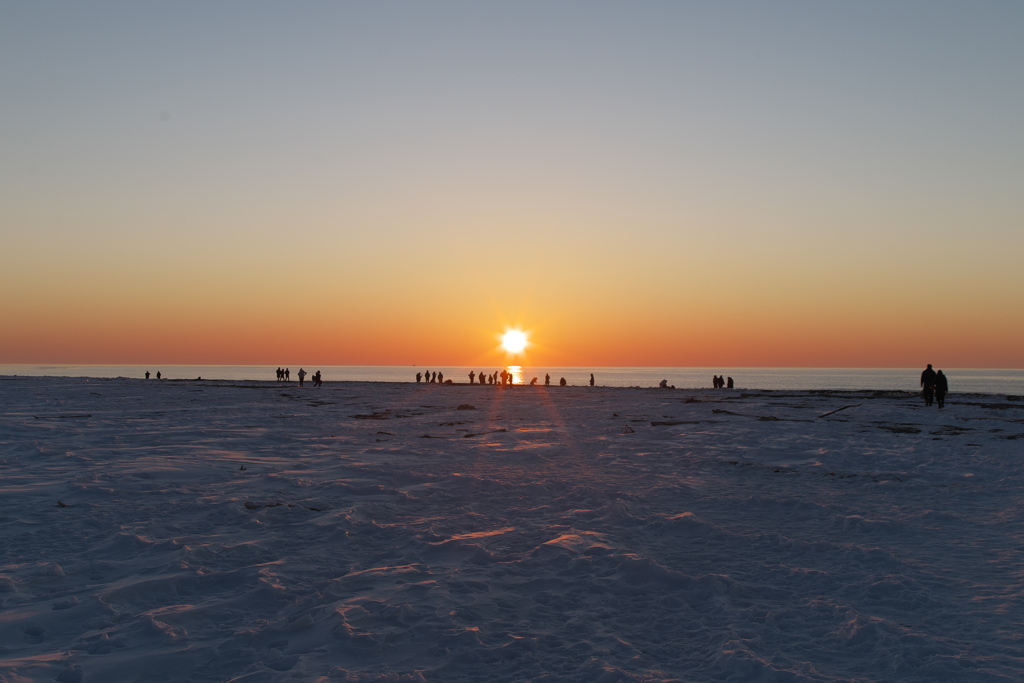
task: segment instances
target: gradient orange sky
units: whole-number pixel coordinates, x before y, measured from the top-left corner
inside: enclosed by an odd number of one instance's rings
[[[496,338],[509,325],[530,331],[529,365],[895,367],[1024,367],[1024,34],[1024,5],[1017,3],[687,3],[345,4],[181,3],[165,6],[99,2],[81,6],[42,2],[9,6],[0,27],[0,141],[0,363],[367,364],[489,365],[503,360]]]

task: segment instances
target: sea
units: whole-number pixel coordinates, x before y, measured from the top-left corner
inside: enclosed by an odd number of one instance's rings
[[[618,387],[656,387],[663,380],[680,389],[711,388],[714,374],[734,378],[735,389],[780,390],[855,390],[918,391],[922,368],[782,368],[638,367],[537,367],[507,366],[518,384],[528,384],[534,377],[542,385],[549,376],[551,384],[556,385],[564,377],[569,385],[587,385],[593,373],[595,385]],[[276,382],[276,366],[246,365],[0,365],[0,376],[124,378],[143,378],[148,370],[153,378],[158,371],[167,380],[216,380]],[[417,373],[437,372],[456,383],[469,383],[469,372],[490,374],[503,368],[444,366],[360,366],[333,365],[304,367],[309,374],[320,370],[324,382],[400,382],[415,383]],[[1024,396],[1024,369],[977,369],[938,368],[947,375],[951,393],[973,393]],[[297,382],[298,366],[291,366],[291,382]]]

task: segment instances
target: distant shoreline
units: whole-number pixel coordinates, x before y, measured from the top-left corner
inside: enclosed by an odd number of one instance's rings
[[[689,389],[711,389],[713,376],[734,379],[735,388],[753,390],[845,390],[918,391],[922,366],[918,368],[665,368],[629,367],[611,368],[506,366],[514,375],[517,384],[528,384],[535,376],[539,385],[549,376],[552,385],[557,385],[563,376],[569,385],[586,385],[593,373],[596,385],[610,387],[653,387],[665,380],[668,385]],[[160,371],[165,380],[193,380],[199,376],[205,380],[275,382],[277,366],[229,366],[51,365],[0,365],[0,376],[49,377],[131,378],[142,379],[147,371],[153,376]],[[324,382],[350,381],[413,383],[417,373],[436,372],[457,384],[468,384],[468,374],[495,374],[501,367],[389,366],[320,366],[304,365],[307,373],[321,372]],[[945,369],[952,393],[971,393],[1024,395],[1024,369],[957,369],[936,364],[936,368]],[[297,380],[299,365],[290,365],[290,380]]]
[[[899,389],[798,388],[761,388],[739,387],[732,389],[718,389],[699,387],[662,388],[655,386],[618,386],[571,384],[566,386],[517,384],[509,386],[472,384],[465,382],[453,382],[449,384],[375,380],[324,380],[323,387],[314,387],[308,379],[302,387],[297,380],[281,382],[270,380],[245,380],[210,378],[149,378],[124,377],[0,375],[0,381],[45,381],[126,382],[141,385],[180,385],[201,383],[205,385],[226,388],[235,387],[251,389],[307,389],[311,395],[326,388],[359,385],[382,388],[397,387],[443,390],[448,389],[461,389],[503,391],[539,390],[556,392],[576,389],[580,390],[651,391],[671,396],[683,394],[721,400],[738,399],[755,395],[834,396],[847,395],[860,398],[913,398],[921,395],[918,391]],[[956,397],[974,397],[997,396],[1013,402],[1018,401],[1024,402],[1024,394],[1012,394],[962,391],[950,393],[954,404]]]

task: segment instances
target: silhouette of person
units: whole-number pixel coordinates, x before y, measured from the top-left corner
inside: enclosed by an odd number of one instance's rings
[[[530,386],[534,386],[537,384],[538,378],[536,377],[534,377],[531,379]]]
[[[549,386],[550,384],[550,376],[549,374],[545,374],[545,386]]]
[[[920,381],[922,389],[922,394],[926,406],[932,406],[937,374],[932,368],[932,364],[927,364],[926,369],[922,372]]]
[[[161,379],[161,372],[159,371],[157,371],[156,375],[156,379],[159,380]]]
[[[420,383],[422,378],[422,374],[419,372],[417,372],[415,378],[416,382],[419,383]]]
[[[297,374],[299,381],[299,385],[300,387],[304,385],[304,379],[307,374],[304,369],[300,367],[300,368]]]
[[[727,388],[732,389],[734,388],[734,382],[732,377],[728,377],[727,380]]]
[[[508,374],[506,370],[502,370],[500,374],[501,380],[501,385],[504,386],[507,382],[507,378]]]
[[[567,386],[567,382],[565,378],[563,376],[560,380],[560,386]]]
[[[474,384],[475,375],[475,371],[471,371],[468,376],[470,381],[469,382],[471,385]]]
[[[321,371],[318,370],[313,376],[314,387],[315,386],[319,387],[322,386],[322,380]]]
[[[437,374],[437,380],[439,384],[442,384],[443,382],[443,373],[439,372]]]
[[[147,380],[150,379],[150,372],[148,371],[145,372],[145,377]]]
[[[285,368],[284,374],[285,380],[286,381],[290,381],[290,368]]]
[[[660,381],[659,386],[661,388],[668,388],[668,383],[667,379],[664,379]]]
[[[938,408],[942,409],[944,406],[946,394],[948,393],[948,381],[942,370],[939,370],[936,374],[934,383],[935,391],[935,397],[938,404]]]
[[[595,379],[593,373],[591,373],[590,376],[589,384],[591,387],[595,386]]]

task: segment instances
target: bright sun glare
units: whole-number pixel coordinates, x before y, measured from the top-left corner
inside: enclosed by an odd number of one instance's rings
[[[527,344],[527,337],[522,331],[516,330],[509,330],[502,336],[502,347],[509,353],[519,353],[523,351]]]

